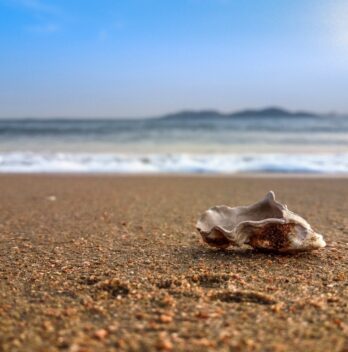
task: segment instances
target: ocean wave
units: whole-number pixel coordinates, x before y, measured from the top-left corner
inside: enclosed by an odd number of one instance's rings
[[[0,173],[129,173],[196,173],[219,174],[250,173],[348,173],[348,153],[332,154],[203,154],[156,154],[142,155],[126,154],[48,153],[15,152],[0,153]]]

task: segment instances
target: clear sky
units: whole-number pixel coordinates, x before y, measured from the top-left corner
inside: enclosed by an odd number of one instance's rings
[[[113,117],[152,116],[184,109],[214,109],[230,111],[248,107],[254,108],[275,105],[291,109],[306,109],[322,112],[329,111],[348,112],[348,0],[342,0],[0,0],[0,117],[101,116]]]

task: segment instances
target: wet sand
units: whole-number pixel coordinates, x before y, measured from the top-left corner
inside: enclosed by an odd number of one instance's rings
[[[348,351],[348,179],[302,178],[211,177],[27,176],[1,175],[0,180],[0,351],[208,351]],[[273,189],[278,199],[306,218],[317,232],[324,234],[328,245],[324,250],[292,256],[260,253],[247,249],[214,250],[202,242],[194,227],[198,215],[212,205],[225,204],[233,206],[255,202]]]

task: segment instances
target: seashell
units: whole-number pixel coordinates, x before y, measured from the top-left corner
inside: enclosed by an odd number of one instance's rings
[[[247,244],[254,248],[273,251],[282,253],[314,250],[326,246],[323,236],[313,231],[309,223],[300,216],[288,210],[287,206],[275,200],[275,195],[273,191],[270,191],[263,200],[249,206],[242,206],[231,208],[227,206],[216,206],[211,208],[201,215],[196,225],[197,229],[206,243],[214,247],[221,248],[226,248],[231,245],[240,246]]]

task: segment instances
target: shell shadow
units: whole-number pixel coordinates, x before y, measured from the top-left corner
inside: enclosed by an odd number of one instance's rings
[[[201,261],[203,257],[206,261],[223,262],[225,261],[232,262],[235,260],[252,261],[268,260],[275,261],[279,261],[280,259],[299,260],[313,260],[320,258],[315,251],[311,252],[297,252],[293,254],[287,253],[279,253],[272,251],[247,248],[230,247],[227,249],[213,249],[202,245],[198,247],[186,247],[183,252],[183,254],[191,256],[192,260]]]

